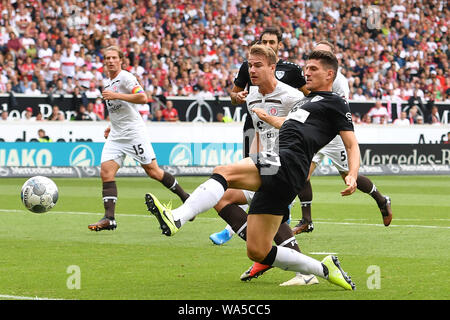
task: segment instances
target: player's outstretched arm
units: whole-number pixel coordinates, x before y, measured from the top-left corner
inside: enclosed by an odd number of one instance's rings
[[[341,195],[344,196],[350,195],[356,190],[357,186],[356,179],[357,179],[360,163],[360,152],[358,143],[355,135],[353,131],[340,131],[340,134],[345,146],[347,152],[349,171],[345,179],[345,182],[348,187],[342,191],[341,190]]]
[[[278,129],[280,129],[286,118],[287,117],[283,117],[271,116],[264,110],[260,108],[253,108],[252,111],[253,112],[263,121],[274,127]]]
[[[107,90],[106,90],[102,92],[102,96],[104,100],[121,100],[136,104],[143,104],[147,103],[148,99],[146,94],[145,92],[135,93],[125,94],[127,93],[120,93]]]

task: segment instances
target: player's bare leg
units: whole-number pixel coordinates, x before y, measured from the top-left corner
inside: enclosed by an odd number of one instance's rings
[[[158,165],[155,158],[151,163],[147,164],[143,164],[142,167],[150,178],[152,178],[160,182],[167,188],[177,195],[184,203],[189,196],[189,194],[185,192],[178,182],[174,176],[167,172],[161,169]]]

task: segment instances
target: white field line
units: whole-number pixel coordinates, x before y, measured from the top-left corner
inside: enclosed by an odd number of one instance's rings
[[[320,224],[345,225],[369,226],[382,227],[387,228],[382,224],[359,223],[353,222],[342,222],[330,221],[330,219],[318,219],[313,222]],[[418,228],[441,229],[450,229],[450,226],[443,226],[421,225],[414,225],[410,224],[406,225],[400,225],[392,224],[388,227],[399,227]],[[90,215],[103,216],[103,213],[86,212],[68,211],[51,211],[46,214],[57,214]],[[401,219],[403,218],[395,219],[394,217],[394,221],[450,221],[450,219]],[[145,214],[141,215],[137,214],[116,214],[116,216],[121,217],[129,217],[150,218],[154,217],[150,214]],[[24,213],[28,213],[28,210],[6,209],[0,209],[0,213],[3,212],[7,213],[10,212]],[[363,221],[369,219],[343,219],[349,221]],[[210,219],[214,220],[221,219],[218,217],[205,217],[201,219]]]
[[[4,299],[19,300],[63,300],[65,299],[49,298],[37,297],[22,296],[10,295],[6,295],[0,294],[0,299]]]

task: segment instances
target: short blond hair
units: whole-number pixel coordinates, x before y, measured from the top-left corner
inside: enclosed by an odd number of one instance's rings
[[[277,58],[276,54],[273,49],[267,46],[259,44],[254,44],[250,49],[249,55],[261,55],[265,57],[269,63],[270,64],[276,64],[277,62]]]
[[[124,54],[120,49],[119,47],[115,46],[110,46],[106,48],[105,49],[105,54],[108,51],[116,51],[118,54],[120,59],[123,59],[124,58]]]

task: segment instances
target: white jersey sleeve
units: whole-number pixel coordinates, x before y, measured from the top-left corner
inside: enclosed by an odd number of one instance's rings
[[[350,91],[347,78],[339,71],[338,70],[335,81],[333,83],[332,90],[335,94],[336,93],[347,100],[349,99],[349,95]]]

